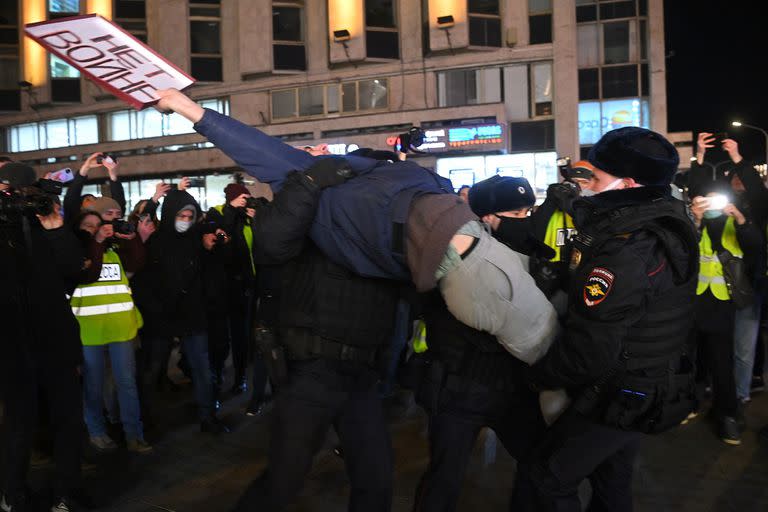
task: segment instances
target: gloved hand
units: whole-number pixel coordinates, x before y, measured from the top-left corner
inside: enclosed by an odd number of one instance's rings
[[[554,199],[562,210],[569,210],[572,202],[579,197],[580,190],[577,184],[569,182],[563,182],[559,183],[555,183],[550,185],[547,190],[547,197],[550,197]]]
[[[305,174],[310,179],[321,189],[342,184],[348,179],[352,177],[352,170],[346,159],[338,156],[322,157],[308,169]]]

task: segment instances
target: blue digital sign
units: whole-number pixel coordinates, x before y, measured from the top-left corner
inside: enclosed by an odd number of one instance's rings
[[[492,125],[484,125],[478,126],[450,128],[448,131],[448,146],[455,147],[489,144],[497,144],[503,142],[502,135],[502,126],[498,124]]]

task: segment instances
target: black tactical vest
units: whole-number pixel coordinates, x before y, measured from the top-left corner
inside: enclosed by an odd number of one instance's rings
[[[629,328],[623,343],[620,362],[575,401],[576,408],[608,425],[623,429],[652,433],[661,432],[680,423],[695,406],[694,367],[687,341],[693,318],[695,292],[698,275],[698,251],[695,231],[681,204],[667,203],[626,208],[581,231],[574,241],[574,246],[588,262],[590,252],[594,251],[628,224],[635,228],[632,232],[642,231],[663,241],[672,231],[689,247],[688,279],[657,295],[650,293],[645,298],[645,314]]]
[[[317,249],[311,242],[307,241],[308,246],[299,256],[284,267],[281,272],[279,326],[283,328],[304,328],[316,335],[342,344],[363,347],[378,347],[389,343],[393,331],[398,293],[398,284],[391,280],[364,278],[332,262]]]

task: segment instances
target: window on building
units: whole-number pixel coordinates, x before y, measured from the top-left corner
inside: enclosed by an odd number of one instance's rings
[[[218,82],[223,80],[221,45],[221,15],[220,2],[216,0],[193,0],[189,5],[190,37],[191,75],[199,81],[208,82]]]
[[[471,46],[501,47],[502,41],[502,28],[500,6],[499,0],[468,0],[469,32],[469,40]]]
[[[146,109],[141,111],[127,110],[112,112],[107,115],[107,140],[114,141],[131,140],[194,133],[193,124],[178,114],[164,115],[153,109]],[[201,106],[223,114],[229,114],[229,101],[225,98],[217,98],[198,101]]]
[[[555,149],[555,133],[554,120],[545,120],[543,121],[517,122],[510,123],[510,151],[542,151]]]
[[[49,72],[51,87],[51,98],[53,102],[81,102],[81,91],[80,74],[78,70],[65,62],[50,54],[49,61]],[[48,0],[48,14],[50,19],[54,19],[63,17],[74,16],[80,13],[80,0]]]
[[[371,79],[347,82],[340,84],[326,84],[272,91],[271,95],[272,115],[272,120],[285,120],[306,117],[317,117],[342,113],[353,113],[363,111],[388,109],[388,79]]]
[[[56,18],[77,15],[80,13],[80,0],[48,0],[48,9],[50,18]]]
[[[19,34],[18,29],[19,23],[18,2],[13,1],[0,3],[0,111],[18,111],[21,107],[21,91],[18,84],[20,80],[19,43]]]
[[[399,33],[397,27],[397,20],[395,8],[395,0],[365,0],[366,48],[367,56],[371,58],[392,59],[399,59]]]
[[[539,62],[531,65],[531,73],[532,89],[533,93],[532,97],[533,101],[532,111],[534,117],[549,116],[553,114],[552,108],[553,100],[552,66],[551,62]]]
[[[298,4],[273,4],[272,16],[273,22],[273,61],[275,70],[287,70],[306,71],[306,51],[304,41],[304,34],[302,18],[302,7]]]
[[[611,130],[628,126],[636,126],[648,128],[650,120],[648,100],[635,97],[616,100],[588,102],[580,102],[579,107],[579,118],[578,125],[580,145],[590,145],[595,143],[606,133]]]
[[[528,0],[529,14],[529,43],[533,45],[549,43],[553,42],[552,19],[552,0]]]
[[[551,60],[531,63],[506,66],[503,71],[504,104],[508,119],[514,121],[521,121],[538,118],[553,116],[553,101],[554,87]]]
[[[146,0],[114,0],[114,21],[138,39],[147,43],[146,6]]]
[[[32,151],[55,148],[99,143],[97,116],[81,116],[81,117],[57,119],[11,126],[7,130],[7,146],[11,152]]]
[[[579,93],[580,100],[597,100],[621,98],[634,98],[647,96],[649,92],[647,18],[647,3],[640,0],[576,0],[578,40]]]
[[[454,70],[437,73],[438,97],[438,106],[443,107],[470,105],[488,103],[497,103],[502,101],[502,84],[500,68],[486,68],[482,69]]]

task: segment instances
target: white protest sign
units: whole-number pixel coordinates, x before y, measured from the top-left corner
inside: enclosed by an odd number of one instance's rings
[[[52,53],[76,68],[99,85],[127,103],[140,110],[157,102],[152,91],[173,87],[182,90],[196,81],[136,38],[108,20],[98,15],[92,14],[25,25],[25,33]]]

